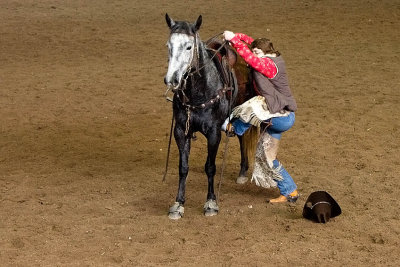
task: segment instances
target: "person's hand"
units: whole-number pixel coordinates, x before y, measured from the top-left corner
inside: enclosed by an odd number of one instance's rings
[[[235,35],[232,31],[224,31],[223,35],[225,40],[228,41],[229,41],[236,36]]]

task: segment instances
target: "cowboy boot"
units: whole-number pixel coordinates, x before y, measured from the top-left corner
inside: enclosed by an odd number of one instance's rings
[[[295,190],[287,196],[281,195],[279,197],[272,199],[271,199],[266,202],[273,203],[287,203],[285,202],[295,203],[299,197],[299,194],[297,190]]]

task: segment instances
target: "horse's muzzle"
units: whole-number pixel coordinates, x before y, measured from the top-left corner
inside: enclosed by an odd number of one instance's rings
[[[168,77],[164,77],[164,82],[167,86],[168,87],[172,87],[170,88],[177,89],[179,87],[180,83],[180,82],[174,74],[174,77],[173,78],[169,80],[169,79],[166,78]]]

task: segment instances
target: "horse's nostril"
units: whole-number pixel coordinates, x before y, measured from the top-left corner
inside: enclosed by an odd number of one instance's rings
[[[165,76],[164,79],[164,83],[167,84],[167,80]]]

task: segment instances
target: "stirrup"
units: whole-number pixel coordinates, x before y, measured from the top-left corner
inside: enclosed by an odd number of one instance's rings
[[[234,137],[236,135],[232,123],[228,123],[226,127],[226,132],[225,130],[227,137]]]

